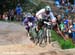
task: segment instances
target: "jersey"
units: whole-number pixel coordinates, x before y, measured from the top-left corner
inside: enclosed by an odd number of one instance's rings
[[[64,25],[65,24],[61,23],[60,26],[61,31],[65,30],[64,29]]]
[[[64,20],[64,24],[68,26],[68,20]]]
[[[47,19],[49,17],[52,19],[50,20],[55,20],[56,19],[53,14],[53,12],[51,12],[48,14],[45,13],[45,9],[42,9],[36,13],[36,17],[39,19],[45,19],[43,18]]]
[[[20,7],[16,7],[16,12],[19,16],[22,12],[22,8]]]

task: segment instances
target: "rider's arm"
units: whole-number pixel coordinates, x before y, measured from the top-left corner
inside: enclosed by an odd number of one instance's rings
[[[29,21],[28,20],[26,17],[23,22],[23,24],[25,24]]]
[[[52,14],[54,13],[50,12],[50,16],[52,23],[56,23],[56,17]]]
[[[45,11],[45,9],[42,9],[36,13],[36,17],[40,19],[41,17],[42,19],[42,13],[46,12]]]
[[[50,12],[50,18],[52,19],[56,19],[56,17],[52,14],[54,13]]]

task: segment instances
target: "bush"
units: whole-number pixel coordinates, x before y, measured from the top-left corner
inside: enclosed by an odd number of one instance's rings
[[[52,38],[54,41],[58,41],[62,49],[67,49],[74,48],[75,46],[72,42],[72,40],[66,40],[66,41],[54,31],[52,31]]]
[[[67,49],[74,48],[74,46],[71,41],[72,40],[65,40],[67,41],[61,40],[60,45],[62,49]]]
[[[37,11],[45,7],[46,5],[46,4],[42,2],[43,3],[40,2],[37,6],[30,2],[26,3],[23,4],[23,9],[24,11],[36,13]]]

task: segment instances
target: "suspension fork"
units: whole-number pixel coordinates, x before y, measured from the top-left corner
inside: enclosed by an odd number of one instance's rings
[[[50,29],[47,28],[46,30],[47,40],[50,44],[51,41],[51,32],[52,28]]]

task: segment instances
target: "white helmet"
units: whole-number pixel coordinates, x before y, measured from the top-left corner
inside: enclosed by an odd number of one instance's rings
[[[27,17],[32,17],[32,14],[31,13],[27,13],[26,16]]]
[[[51,7],[50,6],[46,6],[45,9],[47,11],[51,11]]]

